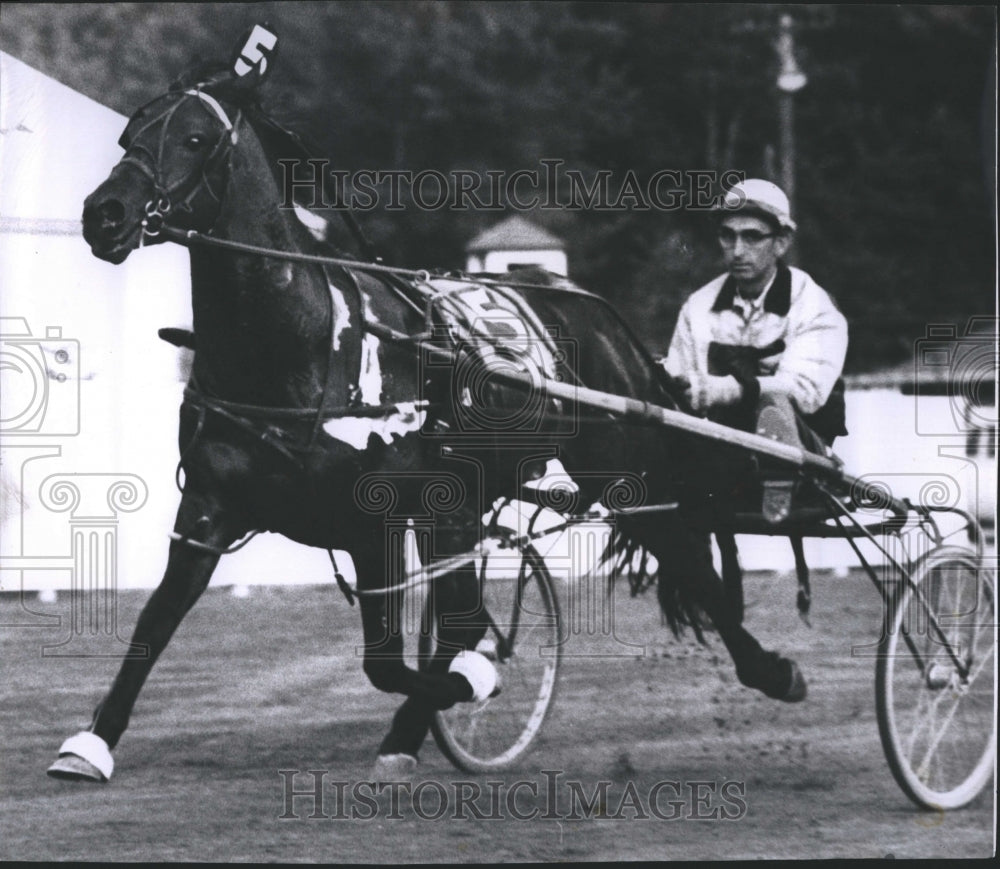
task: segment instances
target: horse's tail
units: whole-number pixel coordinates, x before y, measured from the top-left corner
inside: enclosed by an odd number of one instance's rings
[[[655,560],[649,550],[636,540],[629,537],[620,529],[616,529],[610,538],[600,560],[601,567],[605,567],[611,585],[624,576],[629,582],[630,596],[634,597],[646,591],[655,581],[657,574]]]
[[[655,583],[657,587],[657,596],[663,616],[675,637],[680,637],[685,628],[691,628],[699,642],[704,643],[705,616],[701,609],[692,601],[687,588],[675,571],[666,569],[646,546],[620,529],[615,529],[601,557],[600,564],[607,569],[609,595],[611,594],[618,579],[624,577],[629,581],[630,596],[634,597],[645,592]]]

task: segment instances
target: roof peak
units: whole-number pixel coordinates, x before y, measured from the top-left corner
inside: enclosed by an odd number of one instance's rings
[[[466,246],[466,252],[477,252],[489,250],[512,250],[565,249],[565,244],[561,239],[534,223],[519,215],[513,215],[475,236]]]

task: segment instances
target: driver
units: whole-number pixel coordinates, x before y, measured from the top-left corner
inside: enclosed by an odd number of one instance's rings
[[[829,295],[805,272],[782,262],[796,229],[785,193],[777,185],[762,179],[749,179],[729,189],[718,212],[718,240],[727,271],[693,293],[682,307],[663,367],[679,382],[693,411],[717,422],[762,435],[824,455],[835,437],[846,434],[842,372],[848,341],[847,323]],[[763,480],[762,509],[767,520],[778,523],[789,515],[794,483],[789,477]]]

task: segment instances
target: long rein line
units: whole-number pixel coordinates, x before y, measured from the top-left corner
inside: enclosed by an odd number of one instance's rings
[[[290,261],[338,267],[413,279],[419,292],[428,298],[445,294],[440,291],[424,289],[433,275],[427,270],[414,270],[357,260],[273,249],[207,235],[194,230],[182,230],[164,223],[157,229],[165,238],[186,247],[195,244]],[[248,429],[251,425],[241,418],[306,419],[319,417],[329,419],[348,416],[379,417],[400,410],[397,404],[327,408],[276,408],[234,402],[206,395],[192,383],[185,389],[184,397],[200,411],[195,440],[203,427],[205,410],[213,411]],[[474,560],[483,554],[478,545],[473,550],[418,569],[405,577],[402,582],[386,588],[369,590],[350,587],[342,576],[332,550],[328,550],[338,586],[352,606],[356,597],[390,594],[433,581],[438,577]],[[375,336],[393,343],[414,345],[426,351],[454,360],[455,351],[426,342],[426,335],[416,336],[400,332],[383,325],[365,321],[362,328]],[[216,547],[175,532],[168,534],[172,539],[202,551],[218,556],[234,553],[248,544],[261,530],[251,531],[240,540],[228,547]],[[552,286],[451,274],[434,274],[435,279],[462,283],[471,282],[498,287],[551,290]],[[589,514],[568,518],[562,530],[569,525],[595,518]],[[589,297],[594,295],[578,287],[568,287],[566,291]],[[429,401],[415,402],[415,409],[424,410],[433,406]],[[181,456],[177,471],[177,481],[180,488]],[[265,437],[266,442],[275,447],[281,446]],[[665,505],[666,510],[677,505]]]
[[[341,267],[362,271],[408,277],[417,281],[419,291],[426,293],[419,285],[428,283],[431,279],[461,283],[474,283],[492,286],[530,289],[553,290],[550,285],[501,280],[458,273],[432,273],[426,269],[416,270],[346,258],[279,250],[212,236],[193,230],[183,230],[164,224],[161,233],[170,240],[185,246],[197,244],[290,261]],[[595,298],[601,298],[580,287],[560,287],[562,291]]]
[[[439,291],[428,291],[422,287],[432,278],[463,283],[471,281],[492,286],[551,290],[547,285],[513,282],[451,274],[432,275],[428,270],[415,270],[343,258],[274,249],[207,235],[194,230],[182,230],[164,223],[158,232],[168,239],[183,246],[200,245],[296,262],[339,267],[414,279],[416,289],[428,298],[444,294]],[[251,418],[287,419],[291,420],[313,418],[331,419],[343,417],[381,417],[398,410],[397,404],[364,405],[327,408],[275,408],[230,401],[206,395],[193,383],[185,389],[185,399],[225,416],[236,414]],[[429,336],[414,336],[365,320],[361,328],[377,337],[398,344],[412,344],[453,360],[455,353],[445,348],[428,344],[421,340]],[[594,295],[578,287],[567,291],[589,296]],[[417,409],[426,410],[431,406],[429,402],[416,402]]]

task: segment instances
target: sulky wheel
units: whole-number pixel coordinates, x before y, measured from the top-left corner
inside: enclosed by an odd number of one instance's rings
[[[431,730],[440,749],[458,768],[472,773],[505,769],[523,755],[538,735],[554,700],[561,650],[559,605],[551,575],[535,548],[503,548],[499,541],[489,540],[484,548],[487,554],[480,570],[484,610],[482,618],[485,634],[475,648],[493,662],[498,674],[498,691],[484,701],[463,702],[436,713]],[[420,660],[426,663],[434,647],[433,632],[420,632]]]
[[[997,737],[994,690],[996,659],[995,576],[972,551],[950,546],[935,549],[917,564],[910,583],[901,582],[892,602],[876,670],[876,700],[881,741],[894,777],[905,793],[919,806],[931,809],[954,809],[971,802],[992,778]]]

